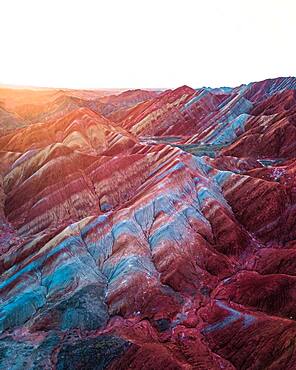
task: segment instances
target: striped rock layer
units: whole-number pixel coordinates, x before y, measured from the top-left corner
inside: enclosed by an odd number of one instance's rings
[[[293,370],[296,362],[296,194],[295,190],[296,152],[296,78],[273,79],[232,88],[192,88],[184,86],[174,90],[160,91],[134,90],[111,96],[98,91],[46,90],[0,91],[0,272],[0,369],[214,369]]]

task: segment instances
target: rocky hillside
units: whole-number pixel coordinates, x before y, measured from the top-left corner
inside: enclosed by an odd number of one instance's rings
[[[0,369],[211,369],[294,370],[296,358],[296,77],[273,79],[232,88],[208,88],[194,89],[186,86],[166,91],[128,91],[118,94],[65,90],[29,93],[7,89],[0,94],[0,334]]]

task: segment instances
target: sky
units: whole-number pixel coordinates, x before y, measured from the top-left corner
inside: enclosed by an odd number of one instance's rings
[[[296,76],[296,50],[295,46],[296,28],[296,0],[104,0],[1,0],[0,5],[1,20],[0,25],[0,84],[24,86],[78,88],[174,88],[185,84],[196,88],[204,86],[236,86],[243,83],[281,76]]]

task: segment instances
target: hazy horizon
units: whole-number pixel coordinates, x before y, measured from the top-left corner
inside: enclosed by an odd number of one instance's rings
[[[265,79],[253,81],[247,81],[235,86],[223,85],[225,86],[192,86],[185,84],[173,87],[169,86],[165,87],[154,87],[156,88],[150,87],[123,87],[113,88],[97,87],[99,88],[93,87],[83,87],[75,88],[60,86],[29,86],[23,85],[23,86],[4,84],[0,84],[0,89],[6,89],[27,90],[62,90],[60,91],[69,90],[76,90],[91,91],[106,92],[115,93],[113,92],[119,93],[124,92],[130,90],[165,91],[163,90],[175,89],[182,86],[188,86],[194,89],[211,88],[209,89],[230,88],[235,88],[243,85],[247,85],[251,83],[261,82],[267,80],[272,80],[280,78],[296,78],[296,75],[292,75],[288,76],[274,76]]]

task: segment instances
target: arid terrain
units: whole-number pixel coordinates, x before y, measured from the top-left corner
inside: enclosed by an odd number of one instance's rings
[[[233,88],[194,88],[183,86],[173,90],[135,90],[121,91],[0,88],[0,369],[115,369],[294,370],[296,360],[296,77],[286,77],[251,83]]]

